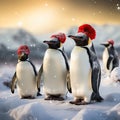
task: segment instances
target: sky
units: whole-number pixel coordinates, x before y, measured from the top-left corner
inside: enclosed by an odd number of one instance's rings
[[[34,33],[38,34],[43,33],[47,33],[56,31],[63,30],[70,28],[72,26],[78,26],[85,23],[92,24],[102,25],[103,24],[120,24],[120,0],[0,0],[0,28],[22,28]]]

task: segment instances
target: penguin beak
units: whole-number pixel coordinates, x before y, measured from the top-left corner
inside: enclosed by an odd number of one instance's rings
[[[49,48],[51,48],[56,49],[60,47],[60,41],[56,39],[54,39],[47,41],[48,40],[42,41],[47,44],[48,44]]]
[[[85,46],[89,44],[89,39],[87,35],[82,33],[82,35],[80,32],[80,34],[73,36],[75,35],[69,35],[68,37],[73,39],[75,42],[77,46]]]
[[[50,41],[45,40],[45,41],[42,42],[45,43],[49,45],[51,45],[59,43],[59,41],[57,40],[48,40]]]
[[[103,43],[99,44],[102,45],[106,47],[109,46],[109,43],[105,42],[107,43]]]
[[[68,35],[69,38],[75,39],[77,37],[73,35]]]
[[[78,40],[79,37],[78,36],[68,35],[68,37],[73,39],[74,40]]]
[[[51,44],[51,42],[46,40],[44,41],[43,42],[43,43],[50,44]]]

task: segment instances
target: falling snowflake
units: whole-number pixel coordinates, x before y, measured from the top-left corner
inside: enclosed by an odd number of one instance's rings
[[[12,54],[12,56],[15,56],[15,54]]]
[[[116,5],[119,6],[119,4]]]
[[[9,50],[10,48],[8,45],[7,49]]]
[[[75,21],[75,18],[72,18],[72,21]]]
[[[119,4],[115,5],[117,6],[117,10],[120,10],[120,8]]]
[[[65,9],[63,6],[62,10],[64,11]]]
[[[45,3],[45,7],[48,7],[48,3]]]
[[[99,14],[103,13],[101,12],[103,11],[99,11]]]
[[[120,7],[118,5],[117,10],[120,10]]]
[[[93,13],[93,16],[97,15],[95,14],[97,13]]]
[[[17,23],[18,27],[20,27],[24,24],[22,23],[24,22],[20,21]]]
[[[94,1],[94,5],[95,4],[98,2]]]
[[[54,74],[54,78],[57,78],[56,74],[55,76]]]

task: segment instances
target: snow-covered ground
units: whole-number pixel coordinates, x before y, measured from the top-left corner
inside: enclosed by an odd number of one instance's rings
[[[13,74],[14,74],[15,68],[15,64],[7,64],[5,65],[0,65],[0,120],[120,120],[120,84],[118,83],[114,83],[116,82],[109,79],[111,78],[106,77],[106,76],[103,70],[102,71],[102,80],[100,88],[100,92],[103,97],[104,97],[104,101],[100,103],[96,103],[88,105],[82,105],[78,106],[69,104],[69,101],[73,99],[72,95],[68,93],[67,96],[68,96],[66,100],[64,101],[45,101],[44,98],[44,93],[43,96],[40,96],[35,99],[31,100],[32,99],[20,99],[18,96],[17,91],[15,91],[15,94],[11,94],[11,93],[10,89],[3,85],[3,81],[10,81]],[[36,63],[37,70],[39,69],[40,65]]]

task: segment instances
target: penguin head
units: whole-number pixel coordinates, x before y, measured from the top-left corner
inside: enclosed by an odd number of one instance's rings
[[[85,46],[89,44],[89,38],[86,34],[82,33],[77,33],[75,36],[71,35],[67,36],[73,39],[75,41],[76,45],[77,46],[81,46],[81,47]]]
[[[19,60],[22,61],[26,61],[28,58],[28,56],[30,53],[29,47],[27,45],[23,45],[19,47],[17,51],[18,57]]]
[[[91,43],[94,38],[95,40],[96,35],[96,31],[95,30],[91,25],[87,24],[82,24],[84,25],[80,26],[79,25],[78,32],[77,34],[73,36],[74,35],[69,35],[68,37],[72,38],[75,42],[77,46],[83,46],[81,47],[86,46]]]
[[[57,33],[59,34],[55,34],[51,36],[51,40],[47,41],[44,41],[44,43],[48,44],[49,48],[53,49],[57,49],[61,47],[61,45],[65,42],[66,38],[65,34],[63,33]]]
[[[54,49],[58,49],[60,46],[60,41],[56,38],[54,38],[48,41],[47,40],[43,41],[44,43],[48,44],[49,48]]]
[[[114,41],[112,40],[108,40],[107,42],[103,43],[100,44],[104,46],[106,47],[113,46],[114,45]]]

